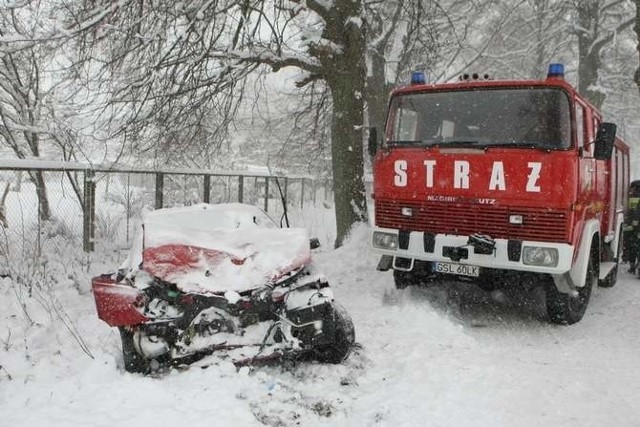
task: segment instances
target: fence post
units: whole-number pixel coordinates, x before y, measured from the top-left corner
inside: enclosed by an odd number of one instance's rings
[[[283,195],[285,205],[287,204],[288,196],[288,177],[285,176],[284,179],[284,197]]]
[[[163,202],[164,180],[164,174],[160,172],[156,173],[155,197],[155,209],[161,209],[163,206]]]
[[[84,201],[83,212],[83,250],[86,252],[91,252],[94,250],[95,226],[95,173],[93,170],[85,170],[84,173],[83,196]]]
[[[304,207],[304,199],[305,183],[305,179],[303,178],[301,178],[301,187],[300,198],[301,202],[300,206],[302,210]]]
[[[244,182],[244,177],[243,175],[239,175],[238,178],[238,201],[239,203],[243,203]]]
[[[325,202],[328,198],[328,191],[329,183],[328,179],[323,182],[324,186],[324,200]]]
[[[206,203],[210,203],[210,190],[211,176],[209,175],[205,175],[204,178],[204,185],[203,202]]]
[[[314,179],[311,180],[312,190],[312,200],[314,207],[316,203],[317,189],[317,181]]]
[[[269,186],[269,177],[267,176],[265,176],[265,186],[264,205],[264,211],[267,212],[268,212],[268,206]]]
[[[129,243],[130,235],[130,218],[132,217],[131,212],[131,199],[132,195],[130,182],[131,174],[132,173],[128,173],[127,175],[126,200],[126,242]]]

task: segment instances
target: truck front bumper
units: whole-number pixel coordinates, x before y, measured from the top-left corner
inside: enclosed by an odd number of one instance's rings
[[[489,239],[488,242],[466,236],[409,232],[400,233],[396,230],[375,227],[372,234],[372,242],[374,250],[379,254],[394,257],[393,268],[398,269],[411,269],[411,264],[395,262],[399,259],[409,259],[433,262],[455,263],[492,269],[510,270],[558,275],[568,272],[571,268],[575,248],[571,244],[530,241],[525,240]],[[556,254],[550,262],[535,263],[536,257],[530,255],[535,252]]]

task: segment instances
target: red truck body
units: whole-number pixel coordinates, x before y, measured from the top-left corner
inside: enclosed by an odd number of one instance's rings
[[[437,273],[453,274],[477,280],[485,285],[498,280],[499,273],[510,272],[534,273],[546,284],[551,321],[574,324],[584,313],[593,285],[610,286],[615,283],[629,176],[629,147],[615,135],[615,125],[603,122],[601,114],[556,72],[543,80],[505,81],[470,79],[456,83],[426,84],[419,82],[392,92],[383,145],[375,154],[373,194],[375,205],[374,249],[383,255],[379,270],[393,268],[396,285],[401,288]],[[567,304],[576,309],[566,312]]]

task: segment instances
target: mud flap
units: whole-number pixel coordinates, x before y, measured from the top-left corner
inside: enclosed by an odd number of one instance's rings
[[[567,271],[566,273],[557,275],[552,275],[553,281],[558,291],[562,293],[576,293],[576,287],[574,284],[571,274]]]
[[[609,261],[610,262],[602,262],[600,263],[599,276],[599,280],[601,281],[606,279],[608,275],[612,273],[613,269],[618,265],[617,262],[613,262]]]

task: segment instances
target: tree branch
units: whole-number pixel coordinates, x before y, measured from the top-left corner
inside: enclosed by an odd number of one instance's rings
[[[616,34],[632,26],[635,22],[635,17],[633,17],[624,22],[620,24],[614,29],[609,31],[607,35],[598,39],[594,40],[589,49],[590,53],[594,51],[598,52],[601,48],[612,40]]]

